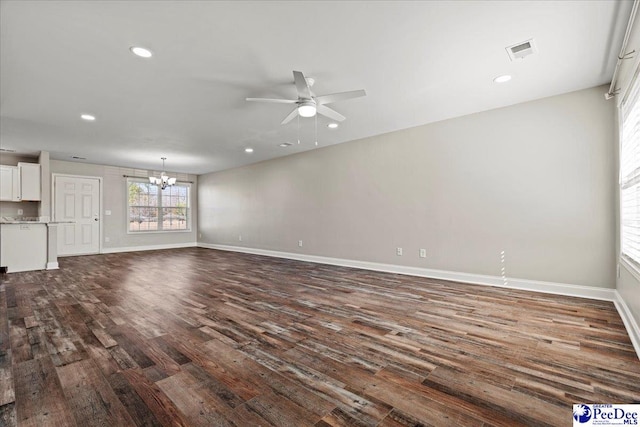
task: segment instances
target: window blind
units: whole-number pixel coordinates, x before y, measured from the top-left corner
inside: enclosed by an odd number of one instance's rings
[[[640,101],[639,97],[640,91],[640,80],[636,78],[627,98],[621,106],[622,120],[620,155],[620,198],[621,220],[621,254],[640,266]]]

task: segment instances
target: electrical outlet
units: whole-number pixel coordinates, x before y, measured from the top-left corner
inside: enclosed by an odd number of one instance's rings
[[[238,237],[238,241],[242,241],[242,235],[239,235]]]
[[[105,210],[105,214],[106,216],[110,216],[112,214],[111,210]]]
[[[303,241],[301,240],[298,241],[298,246],[301,247],[303,246]]]
[[[199,238],[202,238],[202,233],[199,233]]]
[[[105,237],[105,241],[106,243],[110,242],[110,237]]]
[[[419,251],[419,254],[420,258],[426,258],[427,254],[426,253],[426,249],[422,249],[422,247]]]
[[[398,256],[402,256],[403,254],[403,249],[400,247],[399,246],[396,250],[397,257]]]
[[[17,211],[17,215],[23,215],[23,209],[18,209]]]

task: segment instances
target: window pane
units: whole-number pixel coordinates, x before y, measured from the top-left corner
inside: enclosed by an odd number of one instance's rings
[[[187,223],[186,208],[177,208],[163,208],[163,221],[162,226],[163,230],[187,230]]]
[[[128,231],[133,232],[158,231],[190,230],[189,211],[189,185],[175,185],[162,190],[156,185],[146,181],[128,181]]]
[[[622,107],[622,119],[620,158],[620,204],[621,226],[621,250],[624,255],[640,265],[640,114],[639,81],[636,80],[630,93]]]
[[[158,230],[157,208],[147,207],[129,207],[129,231],[154,231]]]

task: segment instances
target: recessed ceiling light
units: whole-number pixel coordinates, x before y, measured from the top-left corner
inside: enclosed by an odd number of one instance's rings
[[[150,50],[143,47],[135,46],[129,47],[131,52],[136,55],[143,58],[149,58],[153,56],[153,54]]]
[[[494,82],[497,83],[503,83],[508,81],[512,79],[511,75],[502,75],[493,79]]]
[[[245,152],[248,153],[253,153],[254,149],[253,151],[253,148],[245,148]]]
[[[292,143],[288,142],[284,142],[278,145],[281,147],[287,147],[292,145]]]
[[[95,121],[96,119],[97,118],[93,115],[89,114],[82,114],[81,117],[83,120],[90,121]]]
[[[338,123],[330,123],[326,126],[331,129],[335,129],[339,127]]]

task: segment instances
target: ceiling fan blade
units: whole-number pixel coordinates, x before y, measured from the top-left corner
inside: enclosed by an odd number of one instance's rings
[[[299,71],[293,71],[295,85],[299,96],[301,98],[307,99],[311,99],[312,97],[310,89],[306,80],[303,73]]]
[[[298,115],[298,111],[297,106],[289,115],[285,117],[285,118],[281,123],[281,125],[283,125],[289,122],[295,117]]]
[[[344,116],[332,109],[323,105],[316,105],[316,109],[317,113],[327,117],[334,120],[341,122],[345,120],[346,118]]]
[[[366,96],[365,90],[355,90],[351,91],[331,94],[327,95],[319,96],[315,98],[317,104],[322,105],[344,100],[360,97]]]
[[[259,102],[280,103],[285,103],[289,104],[298,102],[296,101],[298,100],[279,99],[259,98],[246,98],[246,101]]]

